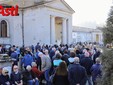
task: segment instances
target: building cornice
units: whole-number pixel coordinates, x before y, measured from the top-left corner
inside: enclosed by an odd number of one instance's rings
[[[45,5],[44,6],[46,7],[54,10],[59,11],[70,14],[71,14],[73,13],[65,10],[64,10],[53,7]]]

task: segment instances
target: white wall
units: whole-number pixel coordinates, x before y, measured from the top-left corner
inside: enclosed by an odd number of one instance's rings
[[[74,37],[73,42],[91,42],[92,40],[91,33],[87,32],[74,32],[72,33],[76,35],[72,35],[74,36],[73,39]]]
[[[20,16],[17,16],[13,17],[13,28],[10,29],[14,29],[12,31],[13,37],[12,35],[13,40],[13,44],[18,46],[22,46],[23,45],[22,40],[22,14],[20,10],[19,15]]]
[[[22,24],[22,19],[21,21],[22,17],[21,19],[21,13],[19,10],[19,16],[6,16],[8,17],[4,16],[0,16],[0,22],[2,20],[6,20],[8,24],[8,27],[9,31],[8,29],[9,35],[7,38],[0,38],[1,45],[2,44],[8,44],[22,46],[22,26],[21,28]]]
[[[99,36],[99,43],[103,43],[103,39],[102,34],[101,32],[79,32],[75,31],[75,33],[74,31],[72,35],[73,39],[73,42],[76,42],[74,43],[79,42],[96,42],[96,34],[100,35]]]
[[[12,36],[13,36],[12,32],[14,31],[12,31],[13,25],[13,18],[10,16],[6,16],[8,17],[0,15],[0,21],[5,20],[7,22],[8,30],[8,36],[9,37],[5,38],[0,37],[0,44],[12,44],[13,42]]]
[[[38,42],[48,44],[50,44],[50,16],[47,15],[46,13],[47,13],[45,9],[46,8],[34,8],[32,9],[26,10],[24,14],[26,15],[24,15],[25,19],[24,17],[25,28],[24,26],[25,30],[25,44],[26,46],[30,45],[34,44],[33,45],[37,43]]]

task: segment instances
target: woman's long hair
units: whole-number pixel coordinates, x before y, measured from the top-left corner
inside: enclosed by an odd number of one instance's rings
[[[59,75],[60,75],[64,76],[68,74],[67,70],[67,66],[65,61],[62,61],[56,70],[56,74]]]

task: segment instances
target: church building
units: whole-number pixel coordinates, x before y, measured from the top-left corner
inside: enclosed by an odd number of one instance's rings
[[[67,44],[71,44],[72,42],[72,15],[74,12],[74,10],[63,0],[8,0],[4,1],[0,0],[0,4],[3,5],[13,6],[18,5],[19,7],[19,16],[2,16],[0,13],[0,44],[8,44],[20,46],[24,45],[27,46],[32,45],[36,45],[37,43],[38,42],[46,44],[61,44],[59,43]]]

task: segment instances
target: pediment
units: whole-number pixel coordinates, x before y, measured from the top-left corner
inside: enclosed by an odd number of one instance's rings
[[[63,0],[55,0],[49,3],[46,3],[45,5],[52,8],[57,9],[71,13],[74,13],[74,10]]]

